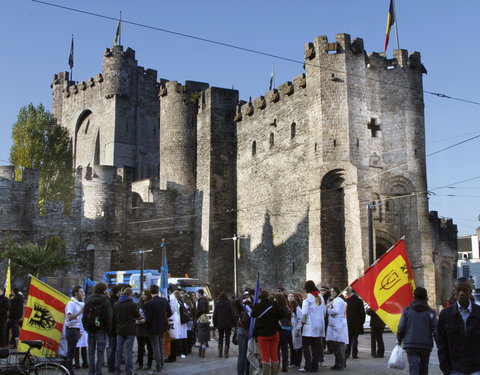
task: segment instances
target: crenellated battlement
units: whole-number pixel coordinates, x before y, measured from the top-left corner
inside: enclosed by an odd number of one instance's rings
[[[234,120],[239,122],[248,117],[252,117],[256,112],[265,110],[270,106],[277,103],[280,103],[287,98],[300,92],[306,88],[307,83],[305,73],[295,77],[292,81],[288,81],[282,84],[276,89],[269,90],[264,95],[254,99],[251,99],[247,102],[240,102],[237,108],[237,112]]]
[[[82,179],[90,181],[93,180],[97,182],[111,183],[114,182],[122,182],[123,178],[119,174],[119,168],[114,166],[102,165],[94,165],[93,168],[88,166],[82,174]]]
[[[69,80],[69,72],[59,72],[59,73],[53,75],[52,83],[50,87],[53,89],[57,86],[59,86],[66,89],[67,88],[76,83],[73,81]]]
[[[106,48],[104,53],[104,57],[109,58],[115,58],[119,59],[123,58],[128,59],[135,61],[135,51],[129,47],[124,51],[122,45],[116,45],[114,46],[108,47]]]
[[[104,80],[103,74],[100,73],[90,78],[86,81],[81,81],[75,84],[73,81],[70,81],[70,84],[64,88],[63,92],[65,97],[68,98],[73,95],[77,94],[92,88],[98,87]]]
[[[388,59],[384,53],[373,52],[368,54],[364,49],[364,43],[362,38],[356,38],[352,41],[349,34],[337,34],[334,42],[329,42],[328,36],[319,36],[312,42],[306,43],[304,47],[304,55],[306,63],[313,64],[312,60],[320,58],[328,58],[327,55],[349,54],[365,56],[365,61],[367,68],[391,70],[393,68],[408,68],[420,71],[422,73],[426,73],[426,69],[421,62],[420,53],[412,52],[409,56],[407,50],[394,50],[392,59]]]
[[[19,182],[15,180],[16,175],[14,166],[0,166],[0,179],[11,181],[13,181],[16,183],[22,183],[25,185],[33,186],[38,185],[39,179],[39,171],[34,169],[26,168],[22,170],[22,178]]]
[[[0,166],[0,178],[3,179],[12,181],[15,180],[15,167],[13,166]]]
[[[163,79],[160,83],[159,94],[157,94],[161,97],[174,94],[183,94],[187,93],[190,94],[204,91],[209,87],[208,83],[193,81],[185,81],[185,84],[183,85],[177,81],[169,81]]]

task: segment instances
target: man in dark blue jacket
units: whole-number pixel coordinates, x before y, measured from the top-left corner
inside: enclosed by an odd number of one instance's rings
[[[455,284],[455,293],[457,301],[440,313],[438,327],[438,340],[437,345],[440,364],[440,368],[445,375],[476,375],[480,374],[480,307],[471,301],[472,288],[468,279],[464,278],[458,278]]]
[[[427,302],[428,298],[426,289],[422,287],[417,287],[414,292],[414,301],[404,309],[398,326],[397,337],[398,345],[402,345],[407,354],[409,369],[411,375],[424,375],[428,374],[428,366],[430,354],[433,347],[433,338],[437,339],[436,335],[437,329],[437,318],[434,310],[430,308]]]
[[[107,284],[103,282],[99,282],[94,285],[93,294],[88,297],[85,303],[82,319],[83,328],[88,332],[88,351],[89,375],[101,375],[104,361],[104,354],[106,346],[107,334],[111,332],[113,315],[111,304],[106,294]],[[98,315],[96,320],[95,316],[94,310]],[[94,318],[94,321],[89,321]]]
[[[132,375],[133,372],[132,354],[136,330],[137,319],[140,322],[142,318],[138,308],[132,298],[133,292],[131,288],[125,288],[123,293],[113,307],[113,312],[114,324],[117,335],[117,341],[115,363],[115,375],[120,375],[120,371],[122,355],[125,347],[125,375]]]
[[[144,309],[149,336],[155,358],[156,366],[156,373],[163,371],[164,361],[163,340],[165,332],[169,329],[168,318],[172,315],[172,311],[170,305],[166,299],[159,296],[159,286],[154,284],[149,287],[153,298],[145,304]]]

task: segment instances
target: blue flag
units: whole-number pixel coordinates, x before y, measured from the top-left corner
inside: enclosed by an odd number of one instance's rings
[[[256,285],[255,290],[253,304],[254,305],[258,303],[258,296],[260,291],[259,278],[259,273],[257,273]],[[251,319],[250,322],[249,332],[248,336],[248,340],[250,340],[253,336],[253,331],[254,327],[255,319]]]
[[[163,260],[161,268],[161,272],[160,289],[162,296],[167,297],[168,295],[168,266],[166,253],[167,252],[163,251]],[[161,246],[162,250],[164,250],[165,246],[165,242],[162,241]]]

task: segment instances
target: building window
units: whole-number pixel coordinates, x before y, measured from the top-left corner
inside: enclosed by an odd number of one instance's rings
[[[291,139],[295,138],[296,134],[296,124],[294,121],[291,125]]]
[[[257,141],[253,141],[252,144],[252,156],[255,156],[257,151],[256,142]]]
[[[470,277],[470,267],[468,266],[462,266],[462,269],[463,277],[468,278]]]
[[[274,133],[270,133],[269,141],[270,147],[271,149],[274,145]]]

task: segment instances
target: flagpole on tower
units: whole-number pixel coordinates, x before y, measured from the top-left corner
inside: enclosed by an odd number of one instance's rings
[[[70,80],[73,81],[73,75],[74,57],[74,40],[73,35],[72,33],[71,46],[69,56],[69,61],[68,61],[70,69]]]
[[[121,45],[121,19],[122,13],[120,10],[120,17],[119,17],[116,31],[113,44],[114,46],[119,45]]]
[[[399,44],[398,26],[398,19],[395,4],[395,2],[396,1],[392,0],[394,13],[395,15],[395,27],[396,39],[397,49],[400,49]]]
[[[121,23],[122,15],[122,11],[120,11],[119,26],[119,44],[122,45],[121,40]],[[398,39],[398,35],[397,33],[397,37]]]

